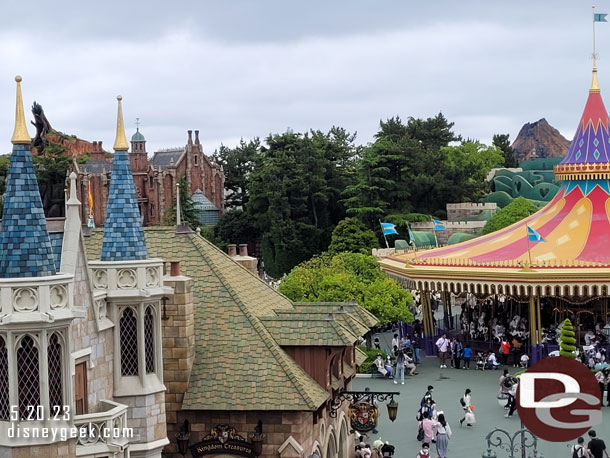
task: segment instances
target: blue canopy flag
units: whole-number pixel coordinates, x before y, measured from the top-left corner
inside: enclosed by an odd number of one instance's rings
[[[594,22],[608,22],[606,18],[607,14],[605,13],[594,13]]]
[[[528,226],[527,225],[527,229],[528,241],[535,242],[546,242],[546,241],[537,231],[532,228]]]
[[[434,224],[434,230],[438,231],[443,230],[445,230],[445,225],[440,221],[435,219],[431,219]]]
[[[386,223],[382,222],[381,225],[383,230],[383,234],[386,235],[398,234],[398,233],[395,229],[395,225],[391,223]]]

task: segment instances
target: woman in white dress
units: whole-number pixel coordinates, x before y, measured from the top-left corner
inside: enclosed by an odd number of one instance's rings
[[[440,458],[447,458],[448,441],[451,437],[452,432],[450,427],[446,420],[443,412],[439,412],[438,417],[436,424],[436,445],[437,453]]]
[[[460,426],[462,426],[465,420],[467,426],[471,427],[476,423],[476,419],[474,413],[474,408],[471,404],[471,389],[466,389],[463,397],[461,401],[462,406],[465,412],[465,416],[460,420]]]

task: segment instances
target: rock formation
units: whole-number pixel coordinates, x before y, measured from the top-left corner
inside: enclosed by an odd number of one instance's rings
[[[538,158],[557,157],[563,157],[567,153],[570,143],[567,139],[562,136],[560,132],[549,124],[543,117],[542,119],[532,123],[526,123],[521,129],[512,146],[519,161],[529,160]]]

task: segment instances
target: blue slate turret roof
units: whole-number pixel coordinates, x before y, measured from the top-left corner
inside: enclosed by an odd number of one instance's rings
[[[18,278],[47,276],[56,274],[55,261],[44,214],[43,207],[35,174],[29,144],[14,144],[10,161],[0,235],[0,278]]]
[[[114,148],[115,152],[113,163],[107,210],[102,243],[101,261],[118,261],[141,260],[148,258],[145,241],[132,173],[131,173],[127,142],[125,136],[121,103],[122,99],[119,95],[118,99],[117,128],[117,134]]]
[[[134,184],[129,162],[127,151],[116,151],[114,156],[105,224],[101,256],[101,261],[113,261],[142,260],[147,258],[147,253]]]

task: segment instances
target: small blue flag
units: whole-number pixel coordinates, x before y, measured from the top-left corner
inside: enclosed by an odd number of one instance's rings
[[[395,229],[395,225],[391,223],[383,223],[382,221],[381,225],[383,230],[383,234],[386,235],[398,234],[398,233]]]
[[[605,13],[594,13],[594,22],[608,22],[606,18],[607,14]]]
[[[431,219],[434,224],[434,230],[438,231],[446,229],[444,224],[440,221],[435,219]]]
[[[413,245],[415,245],[415,237],[409,225],[408,229],[408,233],[410,241],[409,243]]]
[[[528,240],[532,242],[546,242],[546,241],[537,231],[532,228],[528,226],[527,227]]]

